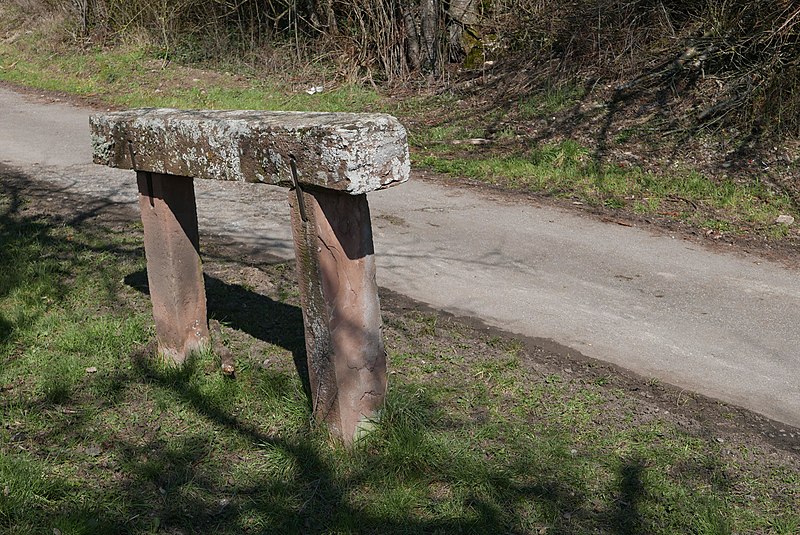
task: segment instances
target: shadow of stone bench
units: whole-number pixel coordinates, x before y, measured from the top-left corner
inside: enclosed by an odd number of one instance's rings
[[[366,193],[403,183],[409,176],[409,160],[405,129],[393,116],[374,114],[231,111],[186,111],[167,109],[145,109],[94,115],[90,119],[94,163],[136,171],[150,291],[160,354],[170,361],[181,365],[189,354],[209,345],[209,337],[193,178],[265,183],[287,187],[305,332],[314,417],[328,424],[333,434],[349,444],[372,424],[382,407],[387,387],[386,356],[382,340],[371,225]]]

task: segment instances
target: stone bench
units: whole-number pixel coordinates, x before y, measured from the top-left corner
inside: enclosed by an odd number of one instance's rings
[[[190,353],[207,346],[209,338],[193,178],[254,182],[288,187],[292,226],[303,315],[314,416],[348,444],[376,419],[385,398],[387,382],[370,217],[366,193],[405,182],[410,174],[406,131],[393,116],[374,114],[233,111],[186,111],[166,109],[144,109],[95,115],[90,118],[94,163],[136,170],[144,237],[148,279],[160,353],[180,365]]]

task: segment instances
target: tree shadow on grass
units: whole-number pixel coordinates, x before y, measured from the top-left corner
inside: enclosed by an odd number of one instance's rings
[[[68,294],[76,272],[89,268],[94,270],[98,284],[97,290],[105,297],[115,295],[118,280],[108,272],[92,265],[100,262],[99,255],[110,255],[133,263],[142,257],[142,245],[133,242],[118,229],[85,224],[80,229],[80,236],[76,236],[70,222],[65,218],[43,214],[36,201],[58,194],[64,205],[70,207],[76,202],[74,211],[67,210],[80,224],[84,221],[77,216],[84,215],[90,219],[98,213],[108,209],[109,204],[101,200],[94,202],[67,192],[56,191],[0,164],[0,299],[9,298],[15,303],[14,295],[35,295],[36,305],[29,302],[0,313],[0,344],[13,344],[19,325],[24,329],[46,314],[48,303],[61,302]],[[34,204],[36,209],[28,210]]]
[[[303,388],[310,401],[310,390],[306,356],[302,311],[299,307],[280,302],[236,284],[229,284],[215,277],[204,274],[208,316],[217,319],[234,329],[241,331],[259,340],[285,349],[292,354],[295,367],[303,383]],[[149,296],[149,290],[146,270],[141,270],[125,276],[124,282],[129,286]]]
[[[141,466],[141,448],[123,446],[129,458],[125,461],[139,477],[129,492],[135,494],[149,493],[163,507],[156,513],[161,526],[202,532],[212,525],[217,533],[236,533],[250,517],[269,519],[259,533],[325,533],[336,531],[367,533],[484,533],[488,532],[523,533],[513,509],[531,507],[533,502],[545,503],[557,525],[568,511],[581,510],[584,494],[571,491],[553,474],[540,482],[510,477],[508,468],[485,460],[481,452],[450,451],[452,444],[435,444],[434,431],[460,432],[472,422],[447,418],[421,386],[394,384],[380,428],[363,446],[350,453],[340,450],[324,437],[324,430],[309,428],[300,436],[288,437],[267,433],[255,422],[242,420],[202,391],[194,381],[196,358],[179,370],[164,370],[147,359],[136,359],[139,373],[170,393],[213,426],[238,435],[271,457],[287,458],[296,469],[286,478],[265,477],[219,490],[214,488],[220,476],[185,477],[186,466],[173,460],[177,458],[195,459],[198,454],[161,453],[155,469]],[[239,286],[206,276],[209,314],[258,339],[290,350],[298,362],[306,363],[301,309],[279,302]],[[462,515],[427,514],[417,508],[446,508],[445,500],[436,497],[438,487],[460,489]],[[279,401],[292,398],[292,380],[277,376],[266,378],[271,385],[261,393]],[[386,510],[352,502],[352,494],[369,488]],[[146,272],[140,271],[127,276],[125,283],[146,293]],[[157,487],[163,493],[181,497],[176,501],[163,500],[152,491]],[[202,484],[191,492],[185,491],[183,481]],[[146,449],[164,452],[163,444],[150,444]],[[308,399],[307,375],[302,382]],[[569,533],[568,529],[553,531],[549,533]]]
[[[9,322],[0,314],[0,345],[4,344],[10,337],[13,329],[13,325]]]
[[[486,460],[481,452],[467,453],[438,444],[432,433],[443,428],[456,429],[470,424],[453,421],[443,416],[435,401],[419,387],[398,385],[389,400],[383,424],[365,443],[348,453],[326,441],[323,430],[308,429],[297,436],[272,434],[226,410],[193,383],[194,362],[180,370],[169,370],[142,359],[136,361],[139,372],[209,422],[218,432],[233,433],[250,443],[251,455],[266,457],[279,465],[285,459],[292,468],[281,475],[260,475],[222,483],[225,467],[204,461],[212,453],[214,436],[199,434],[185,436],[170,445],[158,438],[141,445],[120,444],[121,463],[129,477],[123,490],[126,502],[143,504],[124,513],[142,519],[132,526],[136,532],[155,522],[166,532],[265,533],[526,533],[520,522],[524,510],[536,502],[552,511],[553,522],[547,533],[571,533],[568,524],[558,527],[566,516],[583,508],[584,495],[571,486],[549,479],[551,472],[541,482],[527,474],[510,474],[507,466]],[[443,514],[436,507],[448,508],[438,493],[461,492],[460,512]],[[280,400],[291,396],[291,386],[275,388],[269,395]],[[122,518],[103,518],[103,525],[119,529]],[[359,503],[359,491],[383,505]],[[247,529],[251,519],[259,519],[257,529]],[[535,474],[542,474],[540,467],[528,465]]]
[[[619,535],[635,535],[643,532],[642,519],[639,509],[640,503],[644,497],[645,489],[642,477],[645,467],[638,459],[625,461],[620,464],[618,481],[619,493],[617,500],[617,507],[613,520],[619,526]]]
[[[135,392],[145,385],[161,411],[185,413],[178,430],[137,402],[125,409],[135,423],[136,433],[112,433],[93,454],[83,447],[68,446],[94,426],[93,417],[102,407],[85,407],[38,439],[53,444],[47,464],[78,455],[86,457],[87,469],[97,462],[109,467],[103,476],[96,474],[82,486],[83,501],[70,499],[75,490],[66,482],[56,478],[42,496],[59,505],[57,512],[37,503],[24,507],[48,518],[51,526],[65,533],[316,533],[526,533],[524,518],[531,507],[544,507],[549,513],[549,533],[571,533],[570,524],[562,519],[584,509],[585,494],[574,480],[546,460],[531,458],[529,450],[519,449],[512,465],[488,459],[482,451],[466,451],[456,443],[444,442],[437,436],[444,432],[464,433],[473,423],[448,417],[422,385],[395,384],[379,429],[350,453],[329,442],[324,430],[305,423],[298,431],[268,428],[257,416],[245,417],[218,396],[208,393],[202,380],[209,372],[196,356],[181,368],[166,368],[144,350],[133,357],[129,390]],[[260,370],[272,388],[259,390],[257,404],[266,410],[283,403],[297,402],[299,392],[290,374]],[[219,451],[232,443],[237,445],[229,451]]]

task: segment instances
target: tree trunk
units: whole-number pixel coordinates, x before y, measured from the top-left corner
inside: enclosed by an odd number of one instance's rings
[[[409,4],[404,3],[401,7],[401,12],[403,19],[405,29],[406,43],[406,52],[409,65],[412,71],[419,71],[421,66],[420,47],[420,42],[416,19],[413,15]]]
[[[440,64],[438,40],[439,40],[438,30],[439,26],[439,0],[421,0],[421,44],[423,49],[422,68],[437,78],[440,74]]]
[[[313,10],[314,16],[328,35],[336,35],[338,32],[338,27],[333,6],[333,0],[316,0],[314,3]]]

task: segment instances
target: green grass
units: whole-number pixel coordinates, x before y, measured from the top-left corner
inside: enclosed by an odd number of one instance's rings
[[[307,94],[304,86],[289,86],[253,78],[245,79],[228,74],[215,76],[211,86],[205,78],[198,78],[179,65],[165,64],[146,46],[134,44],[110,49],[100,48],[86,51],[67,49],[61,53],[41,49],[43,37],[34,35],[25,36],[13,47],[0,42],[0,80],[44,90],[59,91],[90,97],[99,97],[112,104],[124,107],[176,107],[181,108],[324,111],[332,112],[362,110],[375,106],[379,99],[376,91],[356,85],[339,85],[314,95]]]
[[[412,147],[423,149],[430,149],[432,145],[453,142],[451,141],[483,137],[484,133],[481,129],[477,128],[460,125],[439,125],[412,131],[409,135],[409,142]]]
[[[443,173],[467,177],[510,189],[530,191],[560,197],[574,198],[591,205],[601,205],[610,208],[626,208],[636,213],[669,215],[705,228],[735,232],[759,231],[773,237],[778,237],[787,231],[786,227],[773,224],[779,214],[798,215],[798,211],[789,195],[776,193],[755,178],[748,182],[734,181],[730,179],[713,180],[694,171],[675,172],[664,175],[656,175],[634,167],[621,167],[617,165],[597,163],[587,149],[572,141],[535,147],[518,155],[491,157],[452,156],[432,154],[417,159],[418,164]]]
[[[585,96],[586,90],[580,86],[568,85],[560,87],[550,87],[542,91],[534,92],[530,97],[519,102],[518,106],[520,118],[525,119],[529,119],[539,117],[543,114],[550,114],[557,113],[578,102]]]
[[[0,198],[0,371],[0,533],[205,533],[792,533],[800,521],[796,508],[800,490],[798,467],[757,441],[727,437],[723,446],[709,433],[686,430],[617,386],[617,378],[606,373],[597,381],[574,380],[555,369],[541,375],[529,370],[530,351],[516,339],[485,335],[437,314],[384,310],[391,371],[391,392],[379,428],[350,452],[332,443],[323,429],[309,422],[310,404],[292,358],[302,356],[302,328],[289,266],[261,266],[270,283],[242,282],[235,278],[244,267],[224,257],[207,263],[210,310],[222,320],[225,342],[238,359],[235,380],[221,375],[214,354],[199,354],[181,369],[166,367],[153,358],[150,308],[141,286],[144,266],[138,226],[74,225],[40,215],[25,198],[7,188]]]

